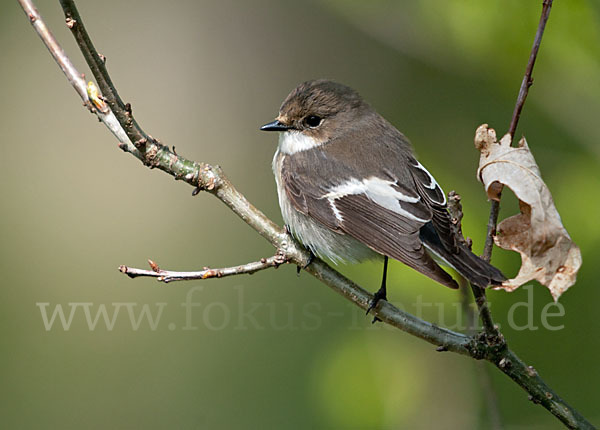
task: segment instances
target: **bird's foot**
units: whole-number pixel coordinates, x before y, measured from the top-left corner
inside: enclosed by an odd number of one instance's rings
[[[314,261],[315,257],[314,253],[312,251],[309,247],[305,247],[308,252],[309,252],[309,256],[307,262],[302,266],[298,265],[296,271],[297,269],[297,274],[299,277],[301,270],[305,269]]]
[[[366,312],[367,315],[368,313],[378,305],[379,301],[383,299],[387,301],[387,296],[385,287],[382,287],[375,293],[372,299],[369,303],[369,306]],[[371,323],[374,324],[375,322],[382,321],[376,315]]]
[[[316,257],[314,253],[312,251],[308,246],[304,246],[305,250],[309,252],[309,256],[307,260],[306,264],[302,265],[303,266],[298,265],[296,269],[297,271],[297,275],[299,276],[301,270],[305,269],[313,262]],[[293,238],[293,235],[291,229],[289,225],[285,224],[284,226],[284,230],[286,234],[287,234]]]

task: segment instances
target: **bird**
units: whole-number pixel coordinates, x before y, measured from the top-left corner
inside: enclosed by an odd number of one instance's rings
[[[399,261],[444,286],[456,289],[459,285],[440,264],[449,266],[478,288],[501,284],[506,278],[499,270],[473,253],[453,232],[445,194],[433,176],[416,158],[408,139],[364,100],[354,89],[331,80],[319,79],[300,83],[284,100],[275,120],[262,126],[259,130],[279,132],[279,140],[272,164],[282,216],[288,231],[314,255],[338,263],[356,263],[366,260],[383,258],[383,275],[381,285],[369,303],[367,313],[377,306],[380,300],[387,300],[387,267],[389,258]]]

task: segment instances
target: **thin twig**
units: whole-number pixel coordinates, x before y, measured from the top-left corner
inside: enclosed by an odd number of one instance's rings
[[[474,363],[476,371],[479,375],[478,380],[484,397],[486,402],[486,409],[489,420],[489,429],[498,430],[502,428],[502,421],[497,396],[492,385],[490,370],[486,363],[478,361]],[[483,291],[478,287],[468,283],[464,277],[459,276],[459,288],[461,300],[462,314],[466,321],[466,334],[472,336],[476,335],[478,329],[477,324],[477,314],[471,305],[470,296],[471,289],[476,298],[478,291]],[[448,204],[448,208],[451,218],[454,236],[470,249],[471,247],[471,240],[463,237],[461,221],[463,217],[463,213],[461,201],[461,196],[454,191],[450,191],[447,198]],[[488,336],[496,329],[491,319],[491,315],[488,311],[489,320],[482,316],[482,320],[486,328],[486,333]],[[504,340],[497,333],[494,338]],[[485,339],[489,343],[492,339]]]
[[[485,337],[490,344],[502,343],[504,341],[498,329],[494,323],[486,296],[485,290],[475,285],[471,284],[471,289],[477,306],[480,319],[481,319],[484,330]]]
[[[479,311],[479,315],[482,321],[485,332],[492,338],[497,338],[498,332],[493,321],[487,300],[485,290],[473,285],[471,285],[472,292]],[[498,200],[492,200],[490,208],[490,213],[487,228],[486,238],[482,257],[484,260],[489,262],[491,259],[494,242],[494,237],[496,234],[496,229],[499,213],[500,205]]]
[[[251,204],[230,182],[219,167],[190,161],[170,151],[166,145],[158,145],[149,141],[146,147],[146,154],[153,153],[151,165],[195,187],[194,194],[199,190],[206,191],[214,195],[281,252],[286,260],[298,265],[340,294],[366,310],[372,298],[371,294],[316,257],[307,268],[305,266],[311,257],[309,252],[282,229]],[[401,310],[383,300],[374,311],[381,319],[391,325],[438,346],[447,345],[447,350],[466,355],[482,358],[486,353],[472,339],[462,334],[438,327]],[[31,0],[19,0],[26,12],[34,7]],[[105,95],[106,102],[111,106],[116,102]],[[46,44],[53,55],[53,49],[60,46]],[[128,146],[124,151],[129,152],[132,146]],[[43,40],[47,34],[39,34]],[[136,150],[134,146],[132,153],[136,155]],[[84,26],[80,18],[79,25]],[[98,55],[96,61],[102,61]],[[98,66],[91,70],[100,70]],[[84,43],[78,39],[78,44]]]
[[[503,341],[501,336],[493,321],[485,295],[485,290],[475,285],[470,284],[471,289],[474,296],[485,333],[490,344],[496,344]],[[461,222],[463,215],[461,200],[461,196],[454,191],[450,191],[447,198],[448,204],[448,210],[450,214],[452,223],[452,230],[457,240],[458,240],[466,246],[471,247],[471,240],[463,238]],[[461,293],[465,290],[461,288]]]
[[[529,89],[533,83],[532,73],[540,47],[541,41],[552,6],[553,0],[544,0],[543,2],[541,15],[525,72],[520,88],[508,131],[511,137],[511,142],[514,137],[523,107],[527,97]],[[493,200],[491,204],[489,222],[488,222],[486,239],[483,256],[486,261],[490,261],[494,242],[493,237],[496,233],[496,229],[499,211],[499,201]]]
[[[450,215],[451,219],[451,227],[453,235],[455,236],[457,240],[469,249],[473,248],[472,247],[472,240],[463,236],[462,228],[463,210],[462,211],[461,196],[453,190],[448,193],[447,198],[447,203],[448,211]]]
[[[59,0],[64,12],[67,25],[73,34],[87,63],[96,79],[101,92],[105,96],[110,108],[117,118],[130,140],[141,152],[145,152],[145,146],[146,142],[153,139],[142,130],[134,119],[132,114],[131,105],[123,103],[111,79],[105,66],[106,58],[99,55],[92,42],[83,23],[83,21],[73,1],[69,0]]]
[[[536,61],[540,46],[542,37],[548,20],[553,0],[544,0],[540,19],[522,82],[520,88],[508,131],[511,137],[511,142],[514,137],[523,107],[527,97],[529,89],[533,83],[532,73]],[[493,238],[496,233],[496,229],[499,212],[499,206],[500,202],[492,199],[483,256],[484,259],[489,262],[491,258],[494,241]]]
[[[594,428],[589,422],[551,390],[531,367],[526,366],[504,343],[492,345],[480,338],[457,333],[422,320],[397,308],[388,302],[381,301],[374,312],[380,320],[437,346],[439,351],[451,351],[477,359],[484,359],[493,363],[529,393],[530,399],[541,404],[570,428]],[[150,138],[142,154],[129,143],[120,147],[139,158],[151,167],[156,167],[196,187],[194,191],[205,190],[216,196],[282,253],[288,261],[303,266],[308,262],[310,255],[303,247],[257,209],[250,204],[245,197],[234,188],[219,167],[187,160]],[[363,309],[367,309],[372,298],[371,294],[320,260],[316,258],[305,270]],[[96,66],[92,68],[98,81],[111,82],[104,78],[103,61],[99,55],[90,55],[90,61]],[[58,53],[59,45],[48,43],[49,32],[38,32],[54,57]],[[128,136],[132,133],[131,115],[124,117],[116,115],[124,129],[130,128]],[[30,11],[35,9],[31,0],[19,0],[32,22]],[[114,92],[103,95],[111,108],[119,104]],[[83,51],[91,49],[81,37],[77,41]],[[71,11],[71,19],[78,19],[67,6],[66,12]],[[64,0],[62,5],[72,5],[72,1]],[[80,16],[77,24],[83,26]],[[37,14],[36,20],[42,21]]]
[[[496,229],[499,213],[500,206],[498,200],[492,200],[491,202],[489,220],[488,220],[486,236],[482,258],[489,262],[491,259],[494,242],[494,237],[496,234]]]
[[[116,117],[110,110],[103,112],[95,107],[90,99],[87,86],[83,75],[79,73],[42,19],[36,7],[31,1],[19,0],[19,2],[34,28],[65,75],[72,86],[83,101],[85,106],[101,120],[117,138],[121,146],[131,153],[139,158],[141,155],[131,143],[128,138]]]
[[[276,255],[271,257],[262,259],[258,261],[249,263],[242,265],[224,268],[205,268],[200,271],[188,271],[184,272],[164,270],[159,268],[157,264],[149,259],[150,270],[134,268],[122,265],[118,269],[131,278],[142,277],[153,277],[162,282],[167,283],[174,281],[191,280],[202,280],[212,278],[219,278],[243,274],[252,274],[256,272],[270,268],[277,267],[285,262],[285,257],[281,255]]]
[[[549,16],[553,1],[554,0],[543,0],[542,12],[526,69],[519,92],[508,132],[512,139],[514,137],[523,107],[528,94],[529,89],[533,83],[532,73],[536,61],[542,38]]]
[[[479,315],[486,333],[490,342],[495,342],[499,341],[499,332],[494,323],[486,297],[486,290],[472,284],[471,287],[474,299],[478,309]],[[494,242],[493,238],[496,233],[496,227],[499,211],[499,201],[493,200],[491,204],[490,215],[488,223],[486,239],[482,258],[486,261],[490,261]]]
[[[533,83],[532,73],[539,50],[542,38],[549,16],[553,0],[544,0],[543,2],[541,15],[531,51],[512,116],[508,132],[513,139],[529,89]],[[491,259],[499,214],[500,206],[500,200],[492,200],[490,208],[490,213],[487,228],[485,244],[482,258],[489,262]],[[486,333],[493,338],[497,337],[498,332],[495,326],[487,303],[485,290],[472,286],[473,292]]]

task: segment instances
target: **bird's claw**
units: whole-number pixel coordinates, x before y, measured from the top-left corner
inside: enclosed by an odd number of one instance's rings
[[[305,269],[314,261],[315,257],[315,256],[311,249],[307,246],[305,246],[305,249],[309,252],[309,256],[307,262],[302,266],[298,265],[296,269],[297,273],[298,277],[300,273],[300,271]],[[293,235],[290,227],[287,223],[286,225],[285,223],[284,228],[285,233],[293,238]]]
[[[370,299],[368,310],[367,308],[366,314],[369,314],[370,311],[376,308],[380,300],[382,300],[382,299],[387,301],[387,298],[385,289],[381,289],[376,292],[371,300]],[[375,322],[382,321],[376,315],[372,321],[373,325]]]
[[[306,248],[309,253],[309,256],[307,261],[305,265],[302,266],[298,265],[296,271],[297,269],[297,274],[299,277],[300,271],[305,269],[314,261],[315,257],[315,256],[311,249],[307,247]]]

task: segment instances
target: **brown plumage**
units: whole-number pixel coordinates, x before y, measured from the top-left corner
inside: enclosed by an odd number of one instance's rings
[[[408,139],[376,112],[351,88],[331,81],[321,80],[302,83],[283,101],[278,119],[262,129],[282,131],[278,150],[273,163],[284,220],[294,234],[317,255],[337,261],[354,261],[380,254],[400,261],[440,283],[457,289],[457,282],[432,259],[431,253],[444,260],[471,282],[481,287],[501,283],[505,278],[499,270],[482,260],[458,242],[453,235],[444,193],[430,173],[414,158]]]

